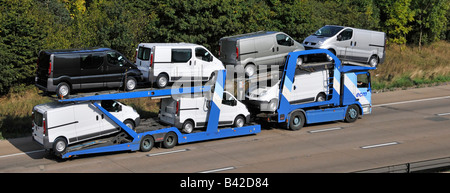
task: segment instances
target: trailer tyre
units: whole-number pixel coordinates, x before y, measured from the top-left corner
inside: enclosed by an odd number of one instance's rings
[[[65,152],[67,148],[67,141],[66,139],[62,137],[59,137],[54,141],[53,146],[53,150],[57,156],[62,156]]]
[[[351,123],[356,121],[358,119],[359,113],[359,108],[355,105],[350,105],[347,109],[347,111],[345,117],[345,122]]]
[[[303,113],[299,111],[292,113],[289,120],[289,129],[294,130],[292,131],[300,130],[303,126],[306,120],[305,117]]]
[[[149,135],[144,136],[141,140],[140,145],[140,149],[142,152],[146,152],[150,151],[153,147],[155,142],[154,141],[153,137]]]
[[[162,143],[163,143],[163,147],[168,149],[172,148],[177,144],[178,140],[178,139],[177,135],[173,132],[170,132],[166,134]]]

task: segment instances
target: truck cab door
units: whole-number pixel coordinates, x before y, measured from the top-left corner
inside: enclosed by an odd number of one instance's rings
[[[360,100],[359,101],[362,106],[363,114],[370,114],[372,109],[371,100],[371,82],[370,73],[368,72],[358,72],[357,74],[356,72],[357,78],[357,87],[356,98]]]

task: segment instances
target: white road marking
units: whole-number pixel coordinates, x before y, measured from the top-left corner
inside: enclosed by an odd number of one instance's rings
[[[10,157],[15,156],[21,155],[28,154],[36,153],[45,151],[43,148],[42,150],[38,150],[26,152],[12,154],[4,155],[0,156],[0,158]]]
[[[450,98],[450,96],[445,96],[441,97],[438,97],[422,99],[414,100],[405,101],[389,103],[383,104],[374,105],[371,107],[377,107],[393,105],[409,103],[421,102],[426,101],[434,100],[445,99]]]
[[[436,114],[437,116],[441,116],[450,115],[450,111],[449,113],[444,113]]]
[[[392,142],[380,144],[371,145],[365,146],[360,147],[360,148],[365,149],[374,148],[393,145],[401,144],[398,142],[394,142],[396,141]]]
[[[169,154],[183,152],[190,151],[190,149],[179,149],[181,150],[177,150],[164,152],[149,154],[146,155],[149,157],[162,155]]]
[[[233,166],[228,167],[222,168],[210,170],[198,172],[199,173],[211,173],[223,171],[237,169]]]
[[[310,133],[316,133],[330,131],[339,130],[344,128],[342,127],[335,127],[333,128],[322,129],[307,131]]]

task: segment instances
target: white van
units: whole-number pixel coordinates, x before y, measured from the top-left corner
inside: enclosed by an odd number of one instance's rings
[[[161,99],[161,108],[158,116],[161,122],[173,125],[186,133],[191,133],[194,128],[199,128],[206,127],[207,123],[210,105],[210,101],[205,97],[198,97],[194,98],[182,97],[180,99],[166,98]],[[220,107],[219,126],[233,125],[235,127],[241,127],[250,120],[250,114],[245,105],[240,102],[232,95],[228,92],[224,90],[222,104]]]
[[[173,82],[179,80],[184,80],[191,81],[191,79],[205,81],[209,80],[215,76],[215,71],[225,69],[221,61],[215,57],[204,47],[199,45],[187,43],[140,43],[138,46],[136,60],[136,65],[143,74],[143,80],[154,84],[155,82],[157,87],[162,88],[166,87],[169,82]]]
[[[375,67],[379,64],[384,62],[385,58],[386,34],[382,32],[360,29],[350,27],[327,25],[318,30],[314,34],[307,37],[303,42],[303,44],[306,50],[311,49],[328,49],[340,59],[344,62],[354,62],[368,64],[373,67]]]
[[[291,97],[287,100],[292,104],[297,104],[302,103],[324,101],[329,93],[328,78],[329,80],[329,70],[324,66],[319,67],[310,68],[302,69],[297,69],[294,79],[292,92]],[[279,86],[280,82],[279,80],[276,84],[270,87],[254,88],[250,88],[246,94],[246,98],[245,102],[253,109],[258,109],[261,111],[273,112],[277,110],[278,105],[279,91],[280,91]]]
[[[37,105],[33,108],[32,115],[33,119],[32,128],[32,136],[34,140],[43,145],[45,149],[52,149],[58,156],[65,152],[68,145],[119,132],[120,128],[110,119],[90,102],[63,104],[55,102],[48,103]],[[109,100],[99,102],[103,108],[109,112],[132,129],[139,125],[140,121],[140,116],[133,108],[116,101]]]

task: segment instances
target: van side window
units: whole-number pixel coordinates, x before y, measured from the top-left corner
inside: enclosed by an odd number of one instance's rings
[[[277,43],[280,45],[286,46],[290,46],[294,45],[291,43],[293,42],[290,37],[284,34],[278,34],[276,35]]]
[[[351,29],[347,29],[345,30],[338,35],[338,38],[340,38],[339,42],[340,41],[350,40],[351,39],[353,34],[353,30]]]
[[[150,55],[151,49],[149,48],[143,47],[139,47],[138,51],[138,55],[137,58],[143,60],[148,60],[150,59]]]
[[[81,55],[80,58],[80,65],[81,69],[98,69],[103,63],[103,55],[102,55],[98,53],[94,53],[96,54]]]
[[[107,55],[107,60],[109,64],[119,66],[123,66],[126,62],[123,56],[116,52],[108,52]]]
[[[187,62],[191,59],[192,55],[192,50],[190,49],[172,49],[172,57],[171,59],[172,63],[180,63]]]
[[[208,51],[203,48],[196,48],[195,50],[195,54],[196,58],[200,59],[204,61],[210,62],[211,60],[211,55]]]

